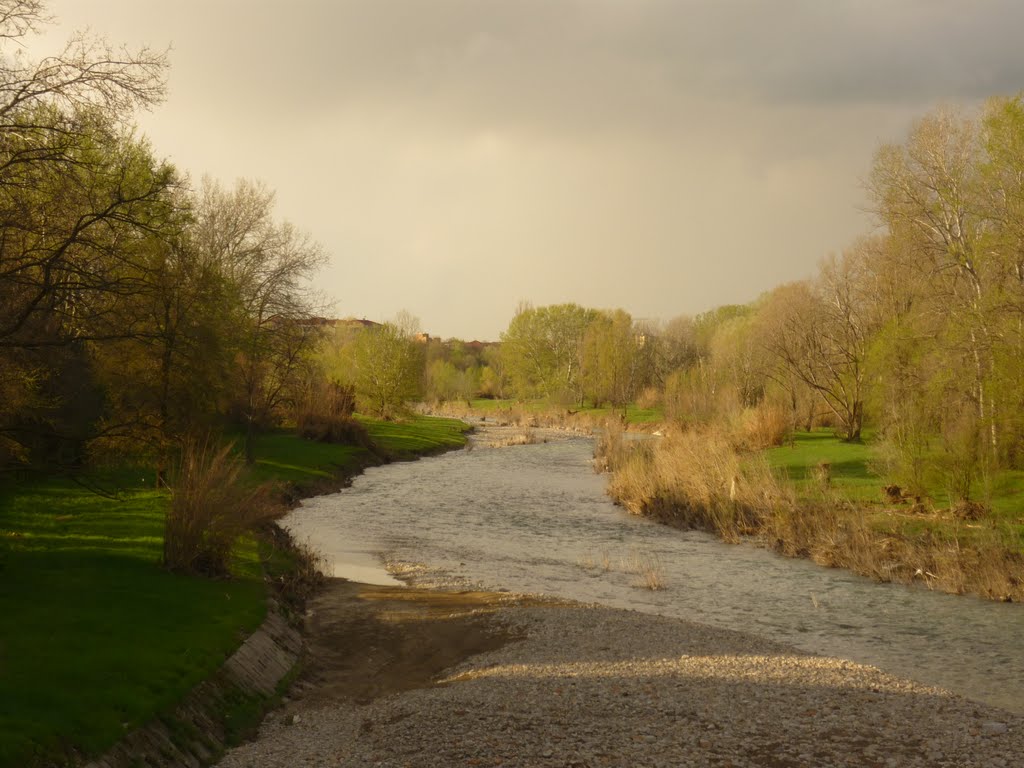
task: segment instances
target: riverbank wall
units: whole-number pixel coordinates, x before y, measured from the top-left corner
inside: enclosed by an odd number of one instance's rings
[[[265,621],[224,664],[216,674],[196,687],[174,708],[145,726],[129,734],[103,756],[86,764],[85,768],[173,768],[185,766],[198,768],[215,760],[245,727],[250,727],[283,690],[291,679],[302,653],[303,641],[298,629],[291,625],[277,601],[271,601]]]

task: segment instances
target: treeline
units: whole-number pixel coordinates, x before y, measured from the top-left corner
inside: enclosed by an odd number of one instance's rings
[[[57,56],[33,63],[15,50],[46,21],[43,5],[33,0],[4,2],[0,19],[0,473],[36,468],[73,470],[91,459],[124,454],[165,464],[171,448],[190,432],[234,427],[245,430],[250,457],[253,431],[281,417],[312,386],[310,355],[319,333],[308,321],[316,308],[307,281],[324,258],[320,248],[300,232],[274,218],[272,191],[256,183],[240,182],[230,190],[208,180],[194,186],[131,128],[134,111],[160,102],[168,63],[161,52],[116,50],[88,37],[77,37]]]
[[[719,318],[698,318],[694,331],[698,352],[695,362],[669,377],[664,390],[666,410],[678,419],[731,417],[744,408],[785,412],[787,429],[828,422],[848,441],[860,440],[866,427],[872,428],[885,455],[888,475],[918,495],[939,484],[956,500],[970,499],[999,469],[1021,469],[1024,421],[1024,103],[1020,97],[993,99],[975,116],[939,109],[916,122],[905,141],[878,150],[867,182],[878,227],[837,256],[826,258],[814,279],[777,287],[749,306],[719,310]]]
[[[866,181],[877,228],[825,261],[812,279],[779,286],[748,305],[725,306],[695,317],[680,317],[668,323],[637,321],[621,310],[601,311],[570,304],[543,307],[521,306],[487,359],[460,369],[453,360],[442,363],[454,387],[438,387],[436,374],[425,378],[428,398],[454,399],[470,393],[521,399],[542,398],[567,407],[588,405],[661,404],[668,419],[683,425],[724,424],[754,447],[781,443],[792,430],[831,425],[845,440],[858,441],[869,428],[884,458],[886,475],[917,496],[938,485],[955,501],[975,497],[998,471],[1024,467],[1024,99],[996,97],[975,115],[940,109],[919,119],[903,142],[880,147]]]

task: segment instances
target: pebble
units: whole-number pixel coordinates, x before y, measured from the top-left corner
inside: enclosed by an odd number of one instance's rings
[[[502,606],[493,619],[526,638],[473,658],[444,674],[437,686],[390,695],[365,704],[298,695],[287,707],[292,716],[267,718],[257,739],[225,754],[219,768],[287,768],[297,766],[452,768],[458,766],[535,766],[539,768],[656,766],[801,768],[807,766],[981,767],[1018,765],[1024,750],[1022,717],[850,662],[812,655],[757,637],[669,618],[594,606],[562,604]]]

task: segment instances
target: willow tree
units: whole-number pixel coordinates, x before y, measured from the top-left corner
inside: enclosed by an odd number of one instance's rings
[[[381,418],[392,419],[400,415],[406,408],[408,403],[419,396],[423,370],[423,347],[415,338],[419,328],[418,320],[406,313],[401,313],[395,320],[366,328],[358,332],[355,342],[356,389],[361,408]]]
[[[517,396],[521,398],[542,397],[558,401],[579,403],[583,397],[580,376],[585,334],[590,324],[598,315],[596,311],[573,304],[554,305],[536,308],[528,304],[520,306],[505,332],[501,335],[504,363]]]
[[[639,382],[638,375],[639,358],[636,334],[631,316],[622,309],[598,313],[587,327],[583,340],[581,385],[584,394],[598,407],[607,402],[613,406],[625,408],[634,396]]]

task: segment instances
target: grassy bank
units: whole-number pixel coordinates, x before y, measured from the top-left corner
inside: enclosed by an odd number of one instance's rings
[[[984,500],[984,515],[976,520],[965,520],[953,513],[948,492],[940,483],[932,483],[918,504],[910,499],[895,501],[885,495],[886,479],[873,469],[881,465],[880,456],[871,443],[849,443],[842,441],[828,430],[795,433],[790,444],[766,450],[763,456],[781,479],[791,484],[799,501],[812,505],[823,497],[842,500],[857,508],[875,532],[881,535],[908,539],[924,537],[974,547],[1000,546],[1010,552],[1024,554],[1024,471],[1004,471],[992,478],[988,494]],[[819,468],[824,461],[828,466],[828,488],[823,488]]]
[[[545,400],[519,401],[503,399],[475,399],[469,402],[449,402],[430,407],[430,413],[473,419],[485,418],[500,425],[531,427],[549,427],[588,430],[601,426],[610,419],[624,423],[632,428],[644,429],[654,428],[664,420],[664,414],[661,408],[641,408],[633,403],[626,407],[624,420],[622,408],[555,405]]]
[[[89,483],[116,495],[108,499],[66,479],[47,479],[0,489],[0,756],[0,766],[43,766],[79,756],[100,754],[124,734],[166,710],[215,669],[265,617],[266,593],[261,561],[269,552],[253,537],[245,537],[234,550],[231,579],[214,580],[171,574],[160,566],[168,493],[152,488],[152,473],[144,469],[90,475]],[[262,437],[252,481],[272,480],[288,484],[299,494],[380,459],[366,449],[309,442],[282,431]],[[407,457],[464,445],[463,423],[422,417],[403,423],[365,421],[369,434],[386,456]]]
[[[0,501],[0,536],[5,540],[0,555],[0,610],[4,624],[0,640],[0,766],[41,765],[61,757],[101,752],[127,731],[146,722],[215,670],[265,615],[265,599],[255,540],[248,538],[237,548],[231,581],[217,581],[174,575],[159,567],[167,495],[123,476],[96,478],[119,490],[118,501],[98,496],[66,480],[51,480],[5,493]]]
[[[883,479],[874,473],[875,458],[870,445],[844,443],[824,432],[796,434],[789,445],[762,452],[739,452],[726,434],[710,430],[675,433],[661,441],[630,446],[611,435],[599,448],[612,473],[608,487],[613,498],[631,510],[674,526],[706,529],[729,541],[754,540],[787,556],[805,557],[826,566],[846,568],[881,581],[914,583],[953,593],[975,593],[993,600],[1024,600],[1024,523],[1019,487],[1014,476],[1000,480],[1004,493],[979,520],[966,520],[929,499],[927,504],[913,504],[886,499]]]

